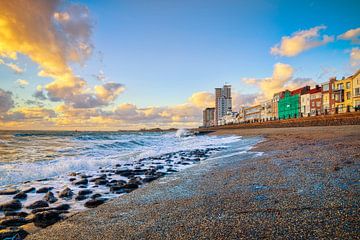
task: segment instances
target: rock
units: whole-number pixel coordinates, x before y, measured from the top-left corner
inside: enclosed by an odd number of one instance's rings
[[[79,176],[82,178],[89,178],[93,176],[90,175],[83,174]]]
[[[52,210],[49,211],[46,211],[38,213],[35,214],[33,221],[35,226],[39,227],[44,228],[53,224],[61,220],[63,218],[60,216],[61,212]]]
[[[24,189],[23,188],[22,192],[27,193],[35,191],[35,188],[33,187],[29,187]]]
[[[71,208],[69,204],[61,204],[57,206],[53,209],[58,210],[69,210]]]
[[[27,198],[27,194],[24,192],[20,192],[14,196],[13,199],[26,199]]]
[[[145,183],[148,183],[157,179],[159,178],[156,176],[147,176],[143,179],[141,180]]]
[[[7,227],[16,226],[20,226],[28,223],[30,222],[23,217],[15,216],[9,216],[11,217],[7,217],[1,220],[0,221],[0,225],[7,226]]]
[[[166,170],[168,171],[166,172],[178,172],[178,171],[172,168],[170,168]]]
[[[96,185],[105,185],[109,182],[105,179],[96,179],[95,182]]]
[[[69,182],[70,180],[71,182],[76,180],[76,178],[69,178]]]
[[[61,205],[54,207],[49,207],[33,209],[31,212],[31,213],[35,214],[41,212],[53,210],[61,211],[62,212],[66,211],[70,209],[70,205],[68,204],[61,204]]]
[[[8,189],[0,190],[0,195],[13,195],[18,193],[20,191],[17,189],[10,188]]]
[[[16,216],[23,217],[27,217],[29,214],[25,212],[21,212],[9,211],[5,211],[4,214],[6,216]]]
[[[78,201],[82,201],[88,198],[88,196],[86,195],[79,195],[75,197],[75,200]]]
[[[128,169],[126,170],[116,170],[115,173],[116,174],[126,177],[134,175],[132,171],[133,170],[128,170]]]
[[[12,228],[10,229],[0,230],[0,239],[7,239],[5,238],[12,239],[16,239],[13,237],[18,236],[21,238],[19,239],[23,239],[29,234],[25,230],[16,228]]]
[[[35,209],[40,208],[49,207],[49,206],[48,202],[47,202],[43,200],[40,200],[36,201],[25,208],[31,209]]]
[[[86,202],[85,202],[84,206],[88,208],[94,208],[104,203],[105,203],[106,200],[102,198],[95,198],[97,199],[92,199]]]
[[[14,211],[18,210],[22,208],[22,205],[20,201],[18,200],[13,200],[0,204],[0,210],[5,211]]]
[[[51,191],[49,192],[47,192],[44,197],[43,199],[48,202],[51,203],[53,203],[57,201],[58,200]]]
[[[84,189],[86,190],[80,190],[78,193],[78,195],[87,195],[92,193],[92,190],[88,189]]]
[[[54,188],[52,187],[41,187],[43,188],[39,188],[36,192],[37,193],[46,193]]]
[[[69,176],[74,176],[72,177],[77,176],[77,173],[76,172],[72,172],[67,175]]]
[[[138,187],[138,185],[133,183],[127,183],[129,184],[125,184],[123,187],[126,189],[137,189]]]
[[[116,185],[110,186],[110,191],[112,192],[116,192],[120,191],[124,189],[124,185],[122,184],[120,185]]]
[[[68,187],[64,189],[59,193],[59,197],[61,198],[64,198],[71,199],[73,195],[73,191],[69,188]]]
[[[92,195],[91,198],[94,199],[98,198],[102,196],[100,193],[96,193]]]
[[[73,181],[73,184],[78,185],[87,185],[88,183],[88,181],[85,177],[84,179],[80,179],[80,180]]]

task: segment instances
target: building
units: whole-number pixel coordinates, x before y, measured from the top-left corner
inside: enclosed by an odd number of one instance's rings
[[[269,101],[262,102],[261,105],[261,120],[264,121],[268,121],[273,119],[273,101],[271,100],[267,100]]]
[[[239,123],[237,118],[238,114],[237,112],[228,112],[228,114],[222,117],[221,118],[219,121],[219,125],[226,125]]]
[[[244,110],[244,117],[245,121],[256,122],[260,121],[261,117],[261,110],[262,108],[260,104],[258,105],[257,105],[249,107],[245,107]]]
[[[231,85],[225,85],[221,88],[215,88],[215,125],[217,125],[219,124],[219,120],[229,112],[232,112],[232,106],[231,89]]]
[[[278,103],[280,99],[284,97],[285,91],[281,91],[283,92],[275,93],[272,99],[273,104],[272,105],[272,109],[273,119],[277,119],[278,117]]]
[[[321,86],[322,90],[322,114],[325,114],[334,113],[335,105],[335,100],[334,91],[336,78],[330,78],[329,82],[324,83],[323,82]]]
[[[358,70],[352,77],[352,90],[353,88],[352,95],[352,102],[353,102],[352,106],[353,106],[355,110],[359,111],[360,109],[360,70]]]
[[[292,91],[286,90],[283,98],[280,99],[278,103],[278,118],[281,119],[296,118],[300,116],[301,114],[301,97],[299,97],[303,94],[305,94],[310,90],[310,86],[306,86]]]
[[[215,114],[215,108],[206,108],[203,112],[203,126],[205,127],[209,127],[214,126],[215,122],[214,124]]]
[[[352,77],[345,78],[344,79],[335,81],[335,87],[334,91],[335,99],[335,112],[343,113],[344,112],[348,112],[351,110],[353,102],[352,103],[352,98],[351,94],[353,89],[352,88]]]
[[[310,95],[310,115],[315,116],[321,114],[322,104],[322,90],[320,86],[316,85],[317,86],[309,91]]]
[[[307,93],[303,94],[300,97],[301,99],[300,103],[301,101],[300,112],[302,117],[306,117],[310,116],[310,92],[305,92]]]

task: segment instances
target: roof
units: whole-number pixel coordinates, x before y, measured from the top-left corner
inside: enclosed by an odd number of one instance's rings
[[[314,94],[322,91],[322,89],[323,88],[320,87],[316,88],[310,89],[309,93],[312,94]]]

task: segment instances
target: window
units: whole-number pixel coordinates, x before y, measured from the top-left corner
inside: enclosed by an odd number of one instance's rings
[[[316,102],[316,107],[321,107],[321,102]]]
[[[351,83],[349,82],[346,83],[346,88],[349,89],[350,89],[351,85],[350,87]]]
[[[360,88],[355,88],[354,96],[355,94],[355,96],[359,96],[360,94]]]
[[[350,100],[351,96],[351,92],[347,92],[346,95],[346,99],[349,100]]]
[[[329,84],[324,84],[322,87],[323,92],[324,91],[328,91],[329,89]]]
[[[343,88],[343,84],[341,83],[342,84],[338,84],[337,87],[338,90],[342,90]]]

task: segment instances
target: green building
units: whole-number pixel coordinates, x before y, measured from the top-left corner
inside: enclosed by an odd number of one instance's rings
[[[290,91],[286,90],[283,98],[280,98],[278,102],[278,117],[279,119],[283,119],[294,118],[299,117],[300,111],[300,93],[293,94]]]

